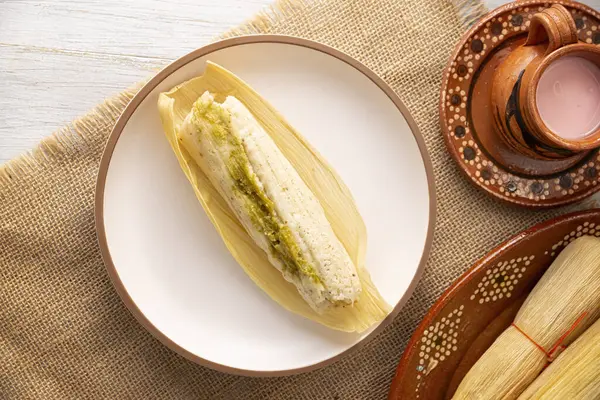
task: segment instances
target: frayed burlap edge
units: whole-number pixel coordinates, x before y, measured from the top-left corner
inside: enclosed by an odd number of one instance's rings
[[[475,0],[451,0],[456,9],[461,22],[464,27],[469,27],[472,25],[488,12],[487,8],[481,1]]]
[[[35,174],[51,157],[60,157],[66,149],[81,149],[94,141],[99,133],[97,128],[98,122],[116,121],[129,102],[143,85],[143,83],[139,83],[126,90],[102,102],[82,117],[76,119],[43,140],[31,150],[0,166],[0,186],[10,184],[23,174]]]
[[[225,38],[243,35],[264,33],[270,30],[273,25],[288,17],[292,17],[297,11],[324,0],[280,0],[269,6],[247,21],[239,26],[232,29],[220,36],[220,38]],[[464,27],[469,27],[480,18],[488,12],[487,7],[479,0],[448,0],[455,8],[461,22]]]

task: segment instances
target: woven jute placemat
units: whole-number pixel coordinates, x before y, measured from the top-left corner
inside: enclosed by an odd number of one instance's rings
[[[438,125],[438,97],[443,68],[456,42],[469,24],[486,12],[478,0],[324,0],[282,2],[226,36],[248,33],[276,33],[304,37],[336,47],[370,67],[395,90],[407,106],[423,134],[434,165],[438,202],[438,219],[431,257],[416,292],[392,325],[358,351],[321,370],[297,376],[268,379],[249,378],[227,375],[193,364],[161,345],[132,318],[111,285],[99,252],[94,225],[94,189],[101,154],[113,124],[135,91],[130,89],[109,100],[42,143],[29,154],[4,165],[0,171],[0,399],[385,399],[398,360],[414,328],[440,293],[475,260],[511,234],[562,211],[537,212],[510,207],[489,198],[464,180],[445,149]]]

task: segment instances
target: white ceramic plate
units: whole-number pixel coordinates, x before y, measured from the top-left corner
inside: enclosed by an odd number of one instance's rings
[[[170,348],[198,363],[227,372],[250,375],[281,375],[305,371],[327,364],[375,333],[392,320],[413,291],[427,257],[433,232],[435,209],[432,170],[421,137],[407,111],[389,87],[364,66],[338,51],[314,42],[284,36],[249,36],[222,41],[197,50],[173,63],[150,81],[130,103],[115,127],[102,160],[97,188],[96,209],[98,236],[108,271],[122,299],[140,322]],[[360,335],[334,331],[286,311],[255,286],[231,256],[204,212],[170,148],[162,130],[157,108],[158,94],[202,73],[207,59],[222,65],[242,78],[270,102],[314,145],[339,173],[352,192],[368,229],[367,266],[375,283],[388,303],[395,306],[393,313],[377,327]]]

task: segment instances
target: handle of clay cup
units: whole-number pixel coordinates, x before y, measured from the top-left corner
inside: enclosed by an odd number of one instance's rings
[[[554,5],[534,15],[531,19],[528,36],[525,45],[535,45],[548,41],[548,46],[545,55],[549,54],[560,47],[577,42],[578,41],[576,24],[569,11],[563,6],[559,4]]]

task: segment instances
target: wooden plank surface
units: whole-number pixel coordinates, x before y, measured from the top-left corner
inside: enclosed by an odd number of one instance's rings
[[[158,68],[186,53],[205,44],[222,32],[242,22],[273,1],[271,0],[92,0],[67,1],[60,0],[0,0],[0,164],[31,148],[41,139],[88,110],[103,99],[150,75]],[[486,0],[490,9],[506,2],[501,0]],[[600,9],[600,0],[586,0],[588,4]]]

